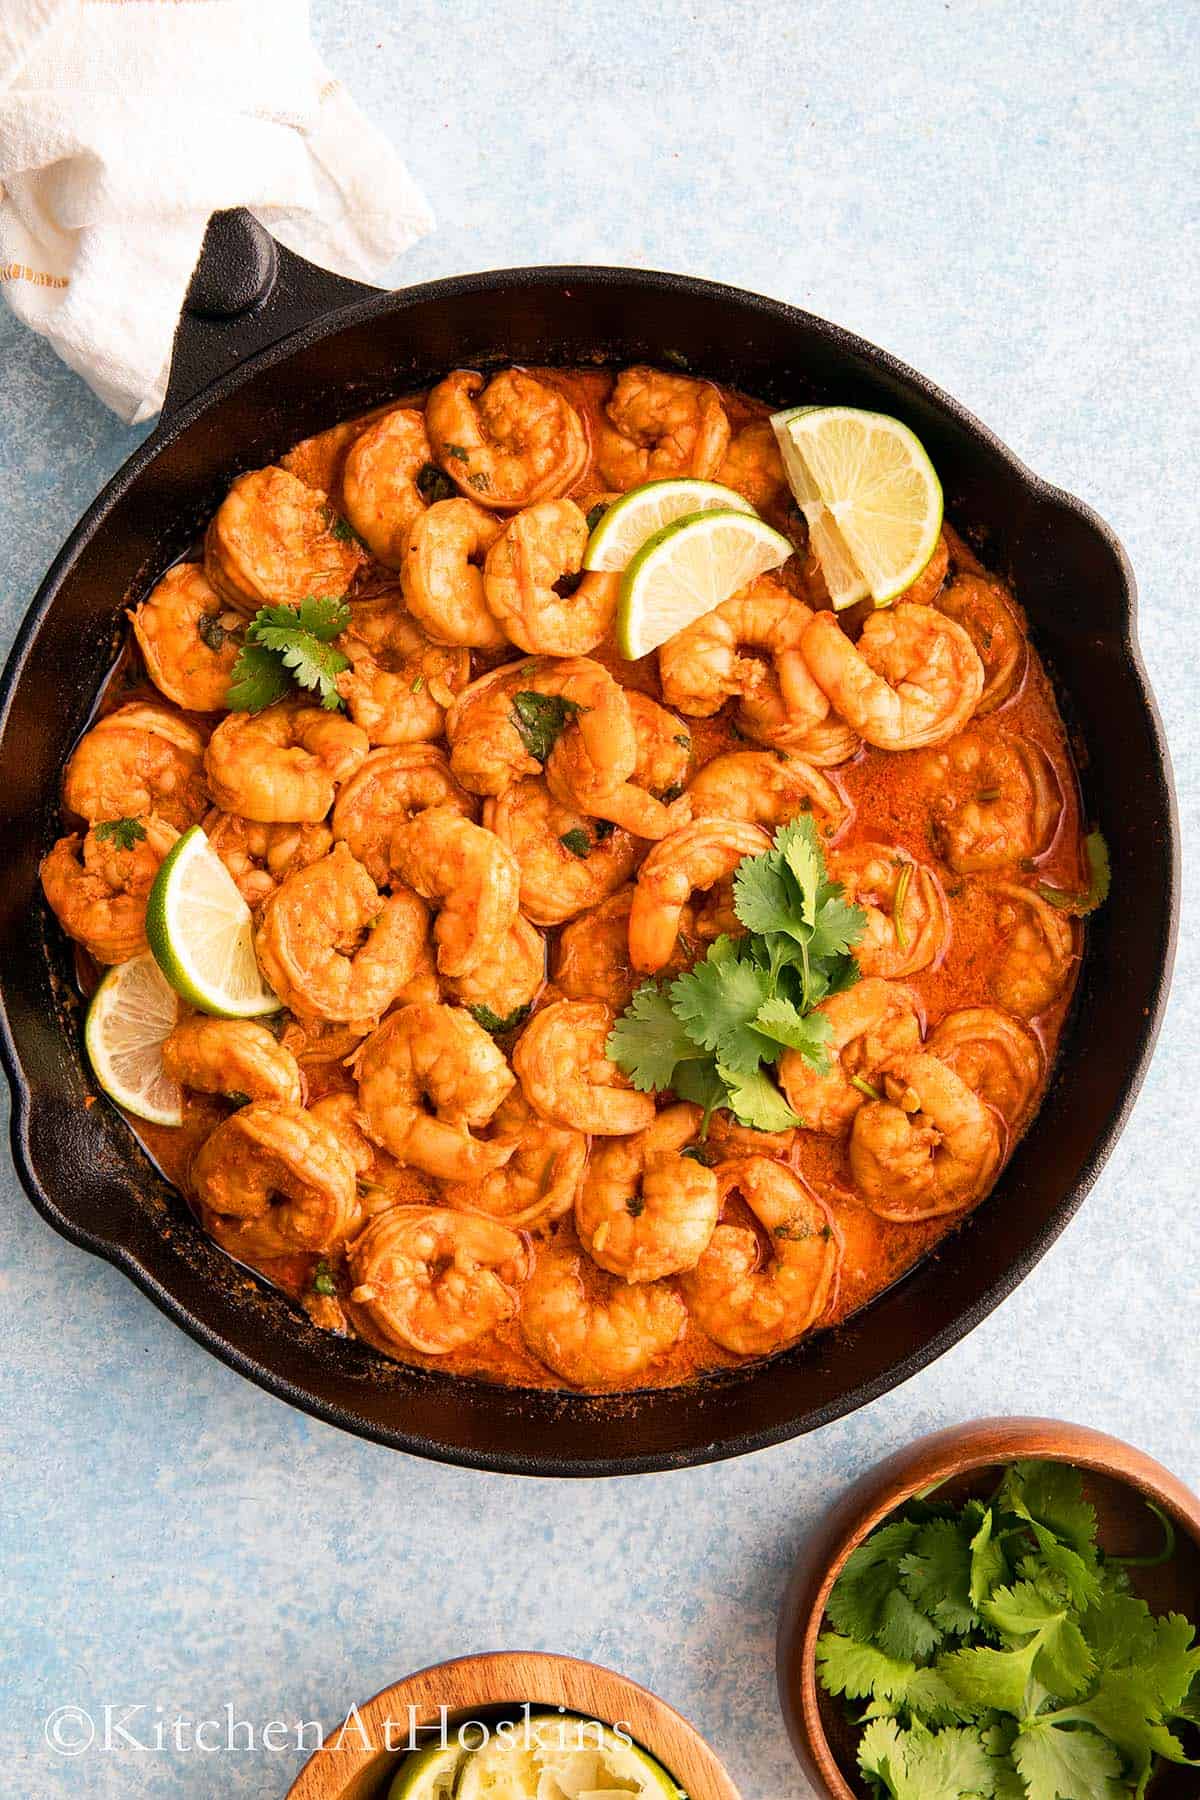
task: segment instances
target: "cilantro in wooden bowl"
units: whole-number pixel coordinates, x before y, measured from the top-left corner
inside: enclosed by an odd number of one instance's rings
[[[792,1583],[781,1624],[779,1670],[784,1711],[797,1751],[822,1791],[843,1800],[972,1800],[1195,1800],[1200,1784],[1200,1501],[1143,1453],[1085,1428],[1036,1420],[997,1420],[958,1428],[915,1446],[879,1469],[837,1509]]]

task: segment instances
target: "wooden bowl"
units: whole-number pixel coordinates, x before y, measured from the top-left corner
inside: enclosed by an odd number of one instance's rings
[[[356,1710],[347,1722],[340,1746],[337,1733],[306,1762],[287,1800],[382,1800],[404,1753],[386,1749],[387,1721],[398,1721],[403,1734],[411,1717],[419,1725],[436,1726],[445,1707],[450,1730],[465,1720],[513,1715],[526,1700],[536,1707],[561,1708],[607,1724],[623,1724],[637,1744],[656,1757],[692,1800],[741,1800],[719,1760],[691,1725],[661,1699],[627,1678],[598,1665],[560,1655],[537,1653],[495,1652],[444,1662],[416,1673],[387,1688]],[[417,1739],[418,1746],[436,1741],[427,1734]]]
[[[777,1669],[782,1708],[793,1747],[816,1792],[838,1800],[864,1800],[868,1792],[855,1771],[856,1733],[847,1721],[841,1704],[818,1686],[814,1653],[831,1587],[853,1549],[894,1510],[931,1484],[949,1482],[948,1497],[957,1501],[991,1491],[999,1466],[1020,1458],[1067,1462],[1084,1471],[1086,1495],[1097,1511],[1101,1544],[1124,1555],[1154,1554],[1161,1542],[1161,1528],[1143,1502],[1151,1499],[1174,1521],[1178,1534],[1176,1556],[1165,1566],[1132,1572],[1136,1590],[1157,1613],[1175,1610],[1200,1619],[1200,1500],[1159,1463],[1122,1441],[1082,1426],[1046,1419],[980,1419],[922,1439],[879,1465],[837,1503],[804,1548],[786,1594],[779,1628]],[[1151,1788],[1155,1800],[1188,1800],[1197,1793],[1195,1771],[1164,1766]]]

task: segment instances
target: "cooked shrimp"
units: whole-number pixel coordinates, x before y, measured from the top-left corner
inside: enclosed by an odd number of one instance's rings
[[[434,933],[438,945],[437,960],[441,975],[452,978],[472,975],[490,958],[498,954],[518,915],[521,872],[510,850],[493,832],[471,822],[451,805],[440,805],[419,813],[394,831],[390,858],[398,876],[435,907],[437,916]]]
[[[475,503],[461,497],[434,503],[413,522],[406,539],[402,576],[405,601],[411,614],[436,644],[491,650],[504,649],[508,640],[486,604],[483,567],[486,555],[502,530],[502,523]]]
[[[605,418],[598,435],[596,455],[600,475],[610,488],[623,491],[649,480],[673,476],[711,478],[720,466],[730,444],[731,428],[717,389],[708,382],[664,373],[639,364],[622,372],[605,407]]]
[[[768,1132],[742,1124],[728,1111],[720,1108],[711,1115],[707,1141],[718,1162],[745,1156],[764,1156],[787,1160],[797,1141],[798,1132],[795,1126],[779,1132]],[[724,1158],[718,1154],[725,1151]]]
[[[881,1098],[867,1102],[854,1117],[849,1146],[851,1180],[868,1207],[880,1217],[905,1224],[964,1209],[987,1188],[999,1164],[1002,1147],[1001,1129],[993,1112],[952,1069],[933,1055],[918,1051],[900,1057],[881,1075]]]
[[[433,1356],[446,1355],[495,1330],[518,1311],[518,1290],[528,1270],[528,1252],[520,1236],[492,1219],[438,1207],[400,1205],[378,1215],[351,1247],[348,1264],[355,1284],[350,1296],[352,1304],[363,1308],[373,1328],[392,1346]]]
[[[615,893],[564,926],[559,935],[553,974],[554,983],[568,999],[602,999],[618,1013],[625,1008],[643,977],[634,970],[630,961],[628,923],[635,889],[630,885]],[[685,943],[693,926],[690,910],[685,908],[676,949],[664,972],[670,974],[682,972],[691,959]]]
[[[511,1142],[491,1143],[471,1135],[486,1126],[515,1083],[505,1059],[487,1032],[464,1010],[438,1004],[409,1004],[391,1013],[364,1042],[355,1062],[365,1130],[401,1163],[434,1176],[456,1181],[475,1181],[509,1160],[515,1147]],[[433,1106],[432,1115],[423,1108],[425,1099]]]
[[[306,597],[344,599],[367,564],[367,554],[352,534],[342,528],[325,495],[282,468],[270,466],[238,476],[211,522],[205,540],[205,573],[211,586],[220,597],[241,612],[252,614],[262,605],[281,604],[298,606]]]
[[[850,819],[852,807],[839,787],[828,776],[799,757],[789,757],[766,751],[743,751],[723,754],[711,759],[692,779],[687,788],[695,818],[718,817],[741,820],[772,828],[803,814],[811,814],[824,840],[833,841]]]
[[[694,892],[706,891],[731,877],[744,857],[758,855],[770,848],[771,838],[756,826],[738,821],[708,819],[696,821],[655,844],[638,873],[629,926],[630,959],[636,969],[652,974],[669,962],[676,945],[685,906]]]
[[[869,743],[891,751],[916,749],[944,742],[958,733],[973,715],[983,692],[984,669],[967,632],[942,612],[921,604],[907,603],[870,614],[855,645],[830,613],[815,613],[803,635],[803,656],[813,677],[845,720]]]
[[[686,1329],[687,1310],[676,1292],[666,1283],[629,1284],[617,1279],[591,1274],[586,1288],[580,1274],[580,1256],[558,1249],[540,1251],[535,1268],[522,1293],[520,1324],[525,1344],[550,1370],[575,1387],[594,1390],[626,1387],[673,1347]]]
[[[220,1216],[222,1243],[253,1256],[280,1256],[299,1251],[326,1252],[341,1244],[357,1222],[354,1164],[344,1147],[327,1127],[298,1105],[275,1101],[255,1101],[228,1116],[202,1144],[192,1164],[191,1181],[205,1208]]]
[[[1038,1037],[1025,1023],[1008,1013],[987,1006],[963,1008],[944,1016],[928,1039],[926,1049],[953,1070],[983,1101],[997,1110],[1012,1131],[1020,1124],[1039,1087],[1045,1060]]]
[[[178,836],[176,829],[152,814],[125,822],[121,837],[105,831],[104,825],[93,826],[82,839],[76,834],[60,839],[42,861],[39,872],[46,899],[65,931],[83,946],[97,962],[108,965],[125,961],[146,950],[145,917],[147,897],[161,863]]]
[[[992,991],[1003,1006],[1022,1017],[1031,1018],[1046,1010],[1067,986],[1078,959],[1075,924],[1068,915],[1052,906],[1029,888],[1016,884],[998,884],[991,890],[997,906],[996,926],[1006,950],[991,980]]]
[[[807,1129],[838,1138],[848,1131],[857,1111],[871,1094],[871,1085],[878,1071],[898,1055],[920,1047],[922,1031],[921,1002],[912,990],[900,984],[872,977],[826,999],[817,1009],[829,1022],[832,1031],[823,1046],[830,1067],[822,1074],[797,1050],[785,1050],[779,1064],[779,1080],[789,1104]]]
[[[432,452],[421,411],[399,406],[368,426],[352,443],[343,465],[342,492],[346,518],[379,562],[392,569],[401,568],[408,529],[425,510],[425,502],[417,486],[417,476],[432,462]]]
[[[863,975],[895,979],[939,963],[949,943],[950,919],[944,896],[934,873],[902,849],[866,842],[847,849],[832,849],[827,860],[830,877],[844,885],[846,899],[866,912],[866,928],[853,949]]]
[[[226,707],[227,692],[240,646],[241,615],[224,604],[213,591],[200,563],[177,564],[159,581],[147,599],[126,615],[130,620],[150,678],[167,699],[184,708],[205,713]]]
[[[794,1343],[819,1320],[828,1302],[840,1261],[839,1248],[826,1208],[796,1175],[781,1164],[757,1155],[721,1165],[716,1172],[721,1202],[738,1194],[762,1227],[771,1249],[765,1263],[758,1233],[744,1226],[721,1222],[694,1270],[681,1277],[682,1292],[698,1325],[723,1348],[744,1356],[764,1356]]]
[[[503,665],[474,680],[455,700],[446,714],[445,727],[452,771],[463,786],[478,795],[499,795],[521,777],[542,774],[543,764],[526,747],[514,707],[515,695],[537,681],[541,672],[555,666],[548,660]]]
[[[600,643],[611,627],[617,606],[620,576],[601,572],[579,573],[589,533],[584,514],[572,499],[538,501],[512,518],[488,551],[484,568],[485,603],[509,640],[527,652],[563,656],[584,655]]]
[[[379,886],[387,884],[391,874],[391,843],[396,828],[429,807],[446,806],[470,819],[474,809],[472,799],[454,779],[442,751],[430,744],[420,743],[373,749],[359,768],[339,790],[331,819],[334,838],[345,843]]]
[[[855,755],[860,738],[832,711],[829,699],[815,681],[799,649],[812,615],[804,603],[769,575],[763,575],[670,640],[659,650],[659,670],[665,700],[690,716],[713,716],[730,697],[738,697],[737,725],[747,737],[800,755],[813,764],[830,767]]]
[[[950,559],[949,548],[945,535],[941,533],[928,563],[911,584],[898,595],[896,603],[918,603],[928,605],[939,605],[938,596],[942,589],[948,572]]]
[[[547,784],[552,794],[566,806],[577,806],[588,815],[618,826],[640,838],[658,840],[691,821],[691,804],[682,787],[690,760],[691,738],[679,719],[647,696],[632,689],[626,695],[638,750],[630,778],[614,785],[596,766],[587,750],[581,731],[567,731],[552,751],[546,766]]]
[[[501,1021],[508,1021],[527,1010],[546,982],[546,941],[525,916],[519,915],[496,953],[469,975],[445,982],[446,989],[456,1001],[472,1010],[485,1009]]]
[[[332,846],[333,835],[326,823],[258,823],[214,809],[202,822],[210,846],[222,860],[248,904],[255,909],[272,893],[291,870],[305,867],[326,855]]]
[[[774,432],[769,419],[760,419],[743,426],[733,437],[715,476],[717,481],[741,494],[760,512],[769,509],[787,489],[786,476]]]
[[[265,1026],[249,1020],[229,1020],[198,1016],[179,1022],[162,1044],[163,1070],[169,1078],[195,1091],[254,1101],[279,1101],[298,1107],[303,1099],[300,1072],[296,1059]]]
[[[198,821],[206,809],[203,773],[204,741],[200,733],[176,712],[150,704],[131,702],[101,717],[80,740],[67,765],[62,786],[65,808],[92,824],[153,813],[182,831]]]
[[[650,1127],[633,1136],[604,1143],[594,1151],[575,1207],[575,1223],[582,1243],[599,1266],[634,1283],[655,1281],[694,1267],[710,1241],[718,1216],[718,1184],[714,1170],[682,1153],[698,1136],[702,1115],[699,1107],[680,1104],[660,1112]]]
[[[361,1128],[359,1103],[355,1093],[340,1091],[327,1094],[309,1107],[309,1112],[334,1134],[347,1152],[354,1167],[360,1215],[367,1219],[396,1204],[401,1188],[410,1189],[413,1183],[390,1155],[366,1136]]]
[[[259,823],[319,823],[330,810],[337,785],[349,779],[364,761],[370,748],[366,733],[345,718],[318,707],[281,701],[256,714],[234,712],[227,716],[212,734],[204,761],[212,798],[220,809]]]
[[[487,383],[479,373],[457,370],[433,388],[426,404],[425,421],[438,463],[467,496],[486,507],[508,512],[567,492],[582,473],[588,457],[587,436],[580,416],[564,395],[522,369],[502,370]]]
[[[632,717],[623,689],[600,664],[585,658],[560,659],[538,658],[495,669],[471,684],[448,711],[445,723],[453,771],[463,786],[475,794],[498,795],[522,776],[542,774],[542,758],[556,733],[578,732],[598,778],[613,787],[628,777],[636,766],[637,746]],[[545,720],[545,731],[536,731],[539,715]]]
[[[635,1092],[627,1076],[607,1057],[606,1044],[616,1017],[608,1006],[596,1001],[557,1001],[536,1014],[525,1028],[512,1053],[512,1067],[532,1108],[547,1121],[598,1136],[620,1136],[646,1128],[655,1116],[654,1096]]]
[[[1028,643],[1009,596],[998,583],[970,573],[960,572],[938,593],[936,608],[967,631],[984,669],[984,686],[974,714],[980,718],[998,709],[1016,692],[1023,679],[1028,659]]]
[[[341,842],[322,860],[290,873],[262,905],[254,946],[262,971],[283,1004],[298,1016],[366,1027],[382,1015],[414,974],[427,927],[426,909],[413,893],[401,888],[381,897],[372,878]]]
[[[1035,741],[1000,732],[967,730],[922,759],[921,780],[932,797],[931,829],[940,854],[955,873],[980,873],[1033,861],[1051,846],[1063,806],[1048,757]]]
[[[465,1183],[447,1182],[439,1183],[444,1204],[460,1210],[487,1214],[514,1228],[532,1231],[549,1226],[573,1207],[587,1161],[587,1139],[583,1133],[547,1123],[536,1116],[517,1088],[497,1108],[490,1133],[492,1141],[513,1146],[509,1161],[475,1181]]]
[[[336,685],[353,721],[365,731],[373,746],[428,742],[443,733],[445,712],[470,678],[470,653],[467,649],[432,643],[403,608],[395,593],[356,603],[349,628],[337,638],[337,645],[352,665],[337,677]]]

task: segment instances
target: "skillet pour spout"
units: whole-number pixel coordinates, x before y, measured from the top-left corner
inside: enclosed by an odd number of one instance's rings
[[[1134,578],[1117,538],[1087,506],[1038,479],[956,402],[890,356],[833,325],[771,299],[687,277],[615,268],[539,268],[468,275],[383,294],[312,268],[238,213],[215,221],[181,326],[164,417],[71,533],[29,608],[0,685],[0,774],[7,801],[0,827],[0,1046],[14,1094],[12,1137],[16,1166],[33,1204],[62,1235],[115,1263],[199,1343],[271,1392],[342,1428],[400,1449],[468,1466],[541,1475],[606,1475],[672,1468],[743,1454],[816,1428],[898,1385],[970,1331],[1028,1273],[1082,1202],[1116,1141],[1146,1071],[1167,995],[1177,914],[1178,836],[1167,751],[1136,643]],[[1108,840],[1118,901],[1091,920],[1072,1018],[1048,1097],[989,1200],[925,1262],[846,1324],[771,1360],[685,1386],[600,1398],[503,1387],[404,1366],[308,1324],[281,1294],[248,1279],[208,1239],[111,1107],[92,1105],[68,954],[39,899],[37,865],[54,835],[58,777],[114,656],[119,608],[187,549],[237,473],[268,463],[299,438],[432,382],[452,367],[644,362],[682,366],[780,406],[829,398],[898,415],[920,435],[943,479],[948,515],[1012,579],[1082,755],[1086,811]]]

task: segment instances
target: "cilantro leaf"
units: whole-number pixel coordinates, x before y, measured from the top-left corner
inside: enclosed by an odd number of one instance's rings
[[[1008,1578],[1008,1563],[1002,1546],[994,1536],[994,1516],[990,1507],[986,1512],[970,1545],[971,1556],[970,1599],[975,1608],[981,1606],[995,1587]]]
[[[839,1631],[863,1641],[875,1639],[887,1597],[899,1584],[901,1559],[916,1545],[920,1527],[905,1519],[897,1519],[877,1529],[850,1553],[831,1591],[826,1608],[828,1618]]]
[[[1031,1800],[1128,1800],[1129,1790],[1121,1777],[1121,1759],[1112,1745],[1090,1731],[1065,1729],[1036,1719],[1023,1728],[1014,1743],[1011,1755]]]
[[[1001,1508],[1038,1522],[1087,1559],[1095,1561],[1096,1513],[1083,1496],[1082,1479],[1078,1470],[1064,1463],[1024,1460],[1012,1464],[1005,1473],[998,1498]]]
[[[351,625],[351,608],[347,603],[330,597],[310,597],[301,601],[300,606],[278,605],[260,608],[245,633],[249,641],[260,640],[263,629],[301,630],[323,642],[331,642]]]
[[[791,936],[797,923],[796,902],[793,886],[779,860],[773,853],[768,852],[756,857],[743,859],[734,876],[734,907],[737,918],[751,931],[759,934],[780,933]]]
[[[581,859],[586,859],[592,847],[591,839],[587,831],[581,827],[574,827],[560,835],[559,841],[571,854]]]
[[[525,749],[540,762],[546,762],[559,736],[581,709],[577,703],[558,695],[546,695],[530,690],[521,690],[514,695],[511,716]]]
[[[256,713],[286,697],[291,691],[291,683],[287,672],[278,657],[262,646],[248,642],[243,644],[233,668],[231,682],[227,692],[227,703],[232,710]]]
[[[337,709],[342,703],[336,687],[336,677],[350,667],[349,659],[334,646],[306,630],[296,627],[264,625],[256,628],[254,642],[265,649],[279,654],[285,667],[301,687],[319,692],[322,707],[328,710]]]
[[[983,1617],[1002,1635],[1011,1639],[1036,1634],[1038,1652],[1034,1666],[1039,1679],[1055,1694],[1070,1698],[1084,1691],[1095,1671],[1095,1660],[1079,1628],[1064,1605],[1054,1605],[1032,1582],[1024,1581],[1009,1587],[999,1587],[982,1606]]]
[[[1003,1650],[981,1645],[957,1650],[939,1659],[938,1670],[968,1713],[983,1714],[995,1709],[1022,1716],[1025,1709],[1025,1700],[1039,1646],[1036,1637],[1021,1649]]]
[[[741,1074],[718,1063],[717,1070],[727,1089],[727,1104],[740,1124],[766,1132],[784,1131],[798,1125],[801,1121],[762,1069],[753,1074]]]
[[[905,1592],[947,1633],[964,1636],[979,1626],[980,1618],[970,1594],[972,1559],[969,1525],[957,1518],[931,1520],[921,1527],[911,1550],[900,1559],[899,1572]]]
[[[111,842],[121,851],[132,851],[136,843],[144,840],[147,834],[145,826],[135,817],[124,817],[119,819],[100,822],[93,827],[93,835],[98,842]]]
[[[827,1015],[818,1011],[804,1015],[792,1001],[777,995],[768,999],[759,1010],[755,1020],[757,1030],[781,1045],[799,1051],[818,1073],[827,1073],[830,1067],[829,1057],[824,1047],[832,1034],[832,1027]]]
[[[833,1695],[887,1702],[927,1721],[967,1718],[954,1691],[935,1668],[918,1668],[910,1661],[890,1657],[877,1648],[829,1631],[818,1637],[815,1654],[823,1686]]]
[[[672,1009],[693,1042],[716,1055],[719,1064],[740,1075],[753,1076],[765,1056],[774,1056],[776,1046],[755,1029],[754,1021],[770,994],[769,976],[750,958],[742,958],[734,941],[723,936],[715,941],[706,958],[672,982],[669,992]]]
[[[919,1727],[905,1732],[891,1719],[876,1719],[867,1726],[859,1746],[858,1761],[864,1775],[881,1783],[893,1800],[963,1800],[963,1796],[979,1796],[983,1800],[1022,1792],[1018,1783],[1006,1784],[1006,1771],[990,1754],[976,1731],[954,1726],[934,1733]]]
[[[638,988],[624,1014],[617,1019],[606,1043],[606,1055],[628,1075],[637,1091],[650,1092],[671,1087],[677,1065],[701,1055],[674,1013],[668,994],[649,981]]]

